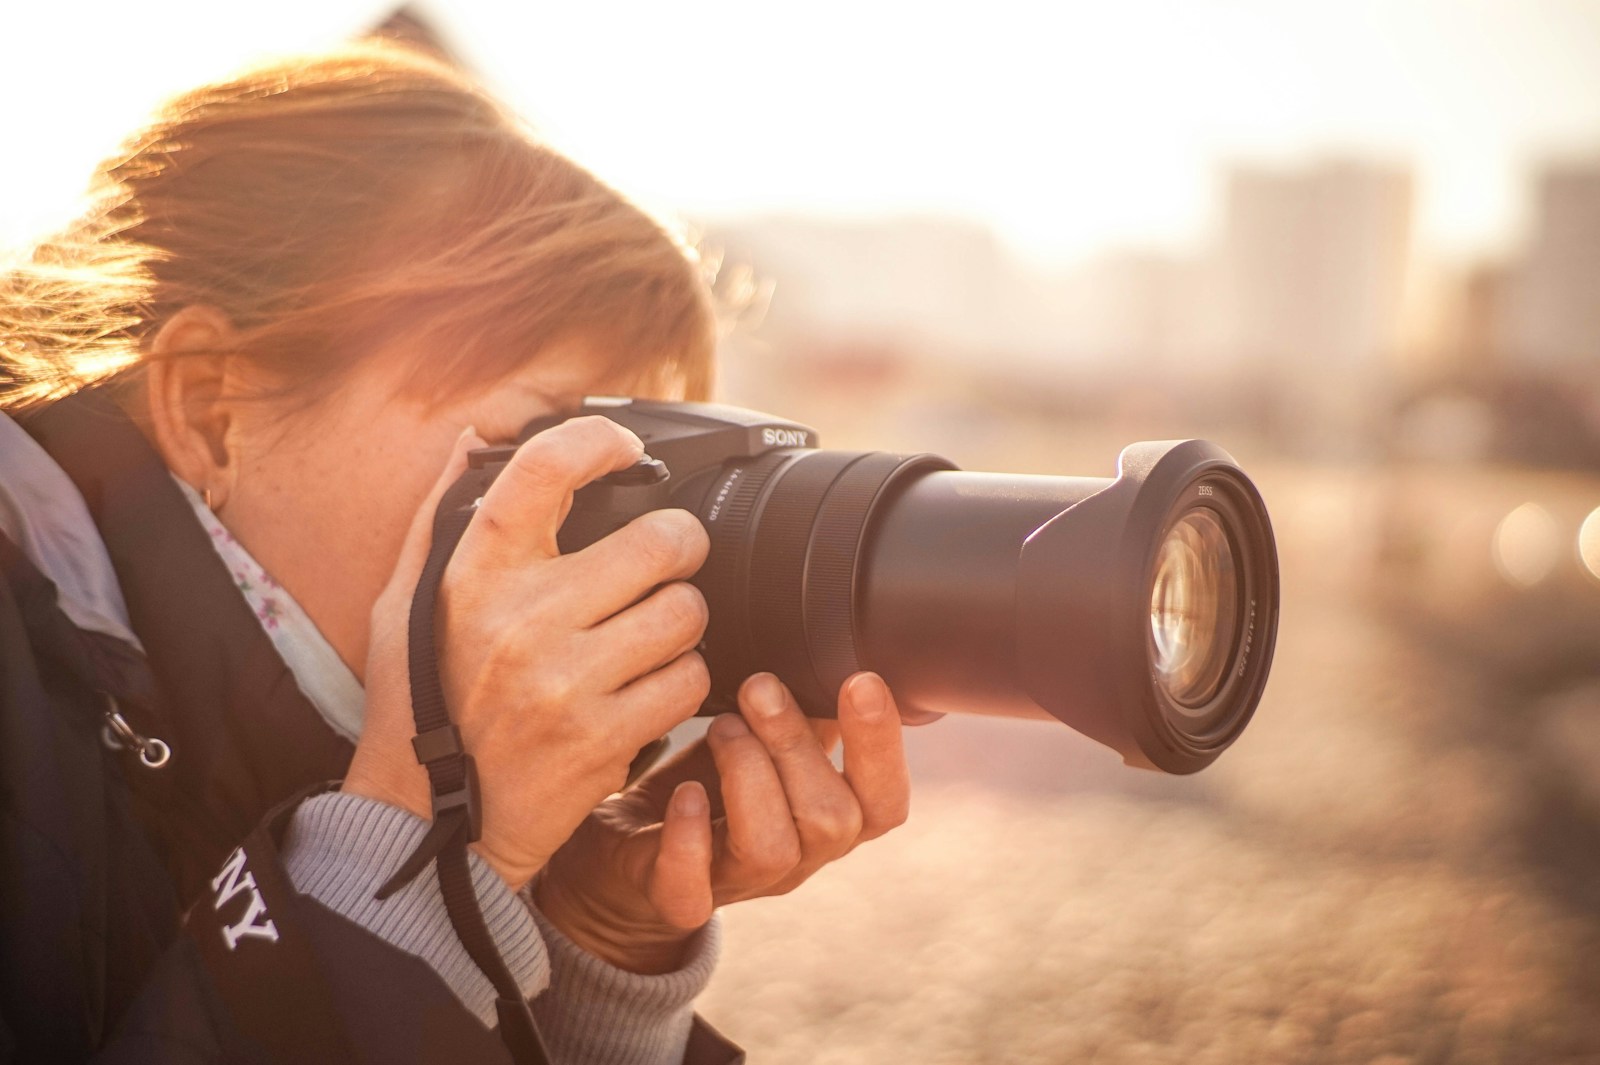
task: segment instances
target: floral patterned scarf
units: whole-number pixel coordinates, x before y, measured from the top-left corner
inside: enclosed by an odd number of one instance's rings
[[[173,476],[234,581],[303,692],[331,729],[354,744],[360,734],[364,709],[364,687],[291,595],[244,549],[190,485]]]

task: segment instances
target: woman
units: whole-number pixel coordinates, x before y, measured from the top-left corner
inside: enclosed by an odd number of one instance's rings
[[[710,296],[688,253],[638,210],[530,136],[472,85],[428,59],[374,45],[262,70],[179,98],[104,171],[86,220],[6,275],[0,293],[0,566],[0,661],[2,1058],[28,1060],[503,1060],[493,987],[463,949],[429,871],[380,902],[377,891],[419,843],[431,812],[429,782],[415,755],[405,649],[407,612],[429,544],[433,506],[477,446],[514,439],[523,424],[595,392],[696,399],[708,392],[715,335]],[[481,778],[483,826],[471,858],[473,884],[494,944],[533,1010],[554,1061],[723,1063],[743,1056],[691,1013],[717,954],[717,905],[790,890],[822,866],[904,820],[908,798],[899,716],[881,679],[862,673],[843,686],[838,726],[811,726],[773,676],[753,676],[704,740],[618,794],[640,749],[694,713],[706,694],[703,599],[687,582],[708,550],[699,522],[681,510],[651,513],[581,553],[558,555],[554,538],[574,489],[639,457],[639,440],[605,419],[575,419],[530,440],[487,494],[443,578],[437,639],[447,703]],[[843,772],[826,752],[842,734]]]

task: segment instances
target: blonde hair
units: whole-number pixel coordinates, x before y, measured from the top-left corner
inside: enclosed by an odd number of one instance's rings
[[[161,323],[186,305],[210,305],[228,314],[239,333],[235,350],[302,386],[326,379],[397,331],[405,331],[431,355],[417,369],[417,386],[440,395],[486,385],[527,362],[549,343],[582,336],[616,370],[696,399],[710,392],[717,326],[712,297],[693,250],[632,203],[538,140],[472,82],[443,64],[396,45],[366,42],[323,56],[275,64],[176,98],[97,175],[90,213],[65,233],[36,247],[30,260],[0,271],[0,406],[27,407],[113,377],[134,378]]]

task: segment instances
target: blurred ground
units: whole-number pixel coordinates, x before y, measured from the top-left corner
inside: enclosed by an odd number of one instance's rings
[[[1362,542],[1350,520],[1372,483],[1348,470],[1269,469],[1263,486],[1280,528],[1286,595],[1274,677],[1252,728],[1215,766],[1190,779],[1135,772],[1064,728],[953,718],[908,734],[916,782],[912,820],[785,898],[744,903],[723,911],[728,935],[723,961],[700,1009],[766,1065],[878,1062],[951,1063],[1600,1063],[1600,687],[1580,670],[1544,682],[1441,638],[1371,591]],[[1496,618],[1479,626],[1492,646]]]

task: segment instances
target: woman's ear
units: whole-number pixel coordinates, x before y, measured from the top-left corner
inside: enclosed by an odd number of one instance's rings
[[[237,380],[230,380],[230,369],[237,370],[235,358],[225,353],[232,351],[238,336],[229,317],[212,306],[191,305],[177,312],[161,327],[152,342],[145,377],[145,399],[152,439],[169,469],[205,497],[214,510],[223,506],[237,474]]]

